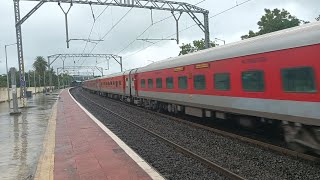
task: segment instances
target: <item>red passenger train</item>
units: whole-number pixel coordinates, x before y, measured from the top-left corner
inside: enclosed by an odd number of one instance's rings
[[[316,22],[294,28],[284,30],[226,45],[205,50],[190,54],[153,63],[147,66],[83,82],[83,88],[114,98],[133,103],[137,105],[156,110],[162,110],[174,113],[181,113],[200,117],[226,119],[232,118],[237,120],[240,125],[251,128],[263,125],[275,125],[284,129],[284,138],[291,147],[310,150],[320,153],[320,60],[320,23]]]

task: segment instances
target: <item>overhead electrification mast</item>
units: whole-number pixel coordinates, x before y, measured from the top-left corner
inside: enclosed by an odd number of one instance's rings
[[[22,42],[22,38],[21,25],[38,9],[46,2],[55,2],[59,4],[63,3],[67,3],[71,4],[67,12],[63,10],[65,14],[66,28],[66,42],[69,43],[68,30],[67,15],[71,8],[75,4],[81,4],[96,5],[113,6],[126,7],[137,8],[141,8],[153,10],[163,10],[172,12],[187,13],[191,17],[205,34],[205,47],[208,48],[210,47],[209,29],[209,11],[191,4],[183,2],[179,2],[160,0],[102,0],[104,1],[98,0],[41,0],[22,0],[25,1],[35,1],[39,2],[36,6],[21,19],[20,18],[20,8],[19,6],[20,0],[13,0],[14,4],[15,20],[16,32],[17,44],[18,58],[20,75],[21,93],[22,101],[24,107],[26,104],[25,100],[26,92],[26,87],[24,69],[23,49]],[[195,14],[203,14],[204,18],[204,21],[199,20]],[[179,17],[175,17],[176,23],[178,29],[178,23]],[[177,41],[179,40],[178,33],[177,34]]]

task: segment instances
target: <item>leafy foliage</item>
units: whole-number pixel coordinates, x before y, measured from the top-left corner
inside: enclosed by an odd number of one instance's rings
[[[34,69],[39,73],[42,74],[46,71],[48,63],[47,65],[47,62],[44,57],[40,56],[37,56],[34,63],[33,64]]]
[[[0,87],[6,87],[7,86],[6,81],[7,83],[7,75],[3,74],[4,75],[0,75]]]
[[[243,39],[245,39],[273,32],[293,27],[298,26],[302,23],[308,23],[308,22],[301,20],[294,16],[290,14],[287,10],[283,9],[282,10],[276,9],[272,10],[272,11],[269,9],[265,9],[265,15],[262,16],[260,20],[257,24],[258,24],[260,30],[257,32],[253,32],[251,29],[247,35],[244,35],[240,37]]]
[[[32,87],[37,86],[37,87],[46,85],[47,87],[49,84],[49,79],[51,73],[52,75],[52,82],[54,86],[58,86],[58,77],[53,70],[54,69],[49,70],[45,70],[47,69],[47,63],[43,57],[39,56],[37,56],[33,64],[35,71],[31,71],[25,72],[26,84],[27,87]],[[4,75],[0,75],[0,87],[7,87],[7,78],[6,74],[2,74]],[[17,87],[20,87],[19,72],[18,70],[16,73],[16,79]],[[64,75],[64,80],[66,83],[68,79],[72,79],[72,77],[68,75]],[[9,83],[11,87],[11,77],[9,72]],[[63,82],[62,75],[60,78],[61,83]],[[45,72],[45,77],[44,75]]]
[[[180,55],[178,56],[183,55],[199,51],[205,49],[205,43],[204,39],[200,39],[202,40],[194,40],[192,45],[191,43],[186,44],[182,44],[182,46],[180,46],[180,50],[181,49],[179,54]],[[210,43],[211,47],[214,47],[218,44],[215,44],[215,43],[211,41]]]

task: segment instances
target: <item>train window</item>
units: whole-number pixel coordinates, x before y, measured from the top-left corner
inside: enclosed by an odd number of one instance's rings
[[[146,82],[145,84],[145,79],[142,79],[141,82],[141,88],[145,88],[146,86],[145,87]]]
[[[195,75],[194,78],[194,89],[198,90],[202,90],[206,89],[206,84],[205,75]]]
[[[153,79],[148,79],[148,88],[153,88]]]
[[[156,88],[162,88],[162,78],[157,78],[156,81]]]
[[[299,67],[297,68],[290,68],[282,69],[281,71],[282,77],[283,89],[288,92],[316,92],[315,80],[314,71],[312,67]]]
[[[116,81],[116,87],[118,87],[118,81]]]
[[[242,82],[243,90],[248,91],[256,92],[260,92],[264,91],[265,88],[264,83],[264,72],[259,70],[257,71],[248,71],[242,72]]]
[[[170,77],[166,78],[166,85],[167,89],[173,89],[174,88],[173,81],[173,77]]]
[[[228,73],[216,73],[218,74],[214,74],[214,88],[218,90],[230,90],[230,74]]]
[[[121,81],[119,81],[119,85],[121,86]]]
[[[188,86],[187,81],[187,76],[182,76],[178,77],[178,85],[179,89],[187,89]]]

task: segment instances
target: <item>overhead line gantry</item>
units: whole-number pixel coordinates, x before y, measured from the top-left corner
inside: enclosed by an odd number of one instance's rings
[[[22,36],[21,25],[35,12],[45,3],[50,2],[62,3],[69,3],[70,5],[68,11],[63,11],[65,15],[66,27],[66,39],[67,45],[69,42],[68,34],[67,15],[73,4],[79,4],[98,5],[111,6],[126,7],[137,8],[141,8],[153,10],[163,10],[173,12],[187,13],[195,22],[205,34],[205,44],[206,48],[210,48],[209,21],[209,11],[191,4],[183,2],[179,2],[160,0],[90,0],[92,1],[84,0],[21,0],[22,1],[27,1],[40,2],[22,18],[20,18],[20,0],[15,0],[13,0],[14,4],[15,20],[16,31],[17,45],[18,58],[20,75],[20,84],[22,85],[21,92],[22,101],[24,106],[26,105],[25,98],[26,94],[26,90],[24,70],[23,48],[22,41]],[[199,13],[204,15],[204,21],[199,20],[195,14],[199,14]],[[175,17],[177,28],[177,37],[179,33],[178,26],[178,20],[180,19]]]

